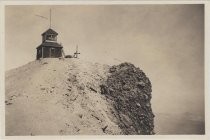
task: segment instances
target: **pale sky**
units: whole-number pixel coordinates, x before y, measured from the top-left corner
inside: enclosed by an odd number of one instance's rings
[[[6,70],[20,66],[36,59],[36,47],[41,44],[41,34],[49,28],[49,23],[47,20],[40,18],[34,15],[49,16],[49,9],[52,8],[52,29],[58,32],[58,39],[62,44],[66,54],[72,54],[75,50],[75,46],[78,44],[81,54],[79,58],[104,64],[116,64],[127,61],[132,63],[141,68],[151,80],[153,92],[152,105],[154,112],[161,112],[182,113],[189,112],[195,114],[199,117],[204,117],[204,107],[204,5],[130,5],[76,6],[71,6],[7,6],[5,11],[6,15],[5,19],[6,47]]]

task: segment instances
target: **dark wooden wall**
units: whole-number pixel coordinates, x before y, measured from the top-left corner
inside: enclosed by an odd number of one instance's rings
[[[43,54],[42,52],[42,47],[38,47],[40,48],[37,48],[37,59],[42,58],[42,53],[43,55],[43,58],[57,58],[62,56],[62,50],[61,52],[62,48],[58,47],[43,47]]]
[[[40,46],[38,49],[37,47],[37,54],[36,58],[37,60],[42,57],[42,51]]]

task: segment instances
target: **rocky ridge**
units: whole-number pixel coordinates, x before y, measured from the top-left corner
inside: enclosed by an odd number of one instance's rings
[[[116,66],[112,66],[109,70],[111,74],[108,77],[105,84],[101,85],[102,94],[106,96],[115,108],[115,115],[118,121],[118,125],[122,130],[124,134],[145,134],[147,135],[154,134],[154,114],[153,114],[150,101],[152,96],[151,95],[152,89],[150,80],[146,76],[144,72],[138,68],[136,68],[133,64],[127,63],[123,63]]]
[[[150,98],[151,100],[151,84],[149,80],[141,70],[133,65],[128,63],[124,63],[117,66],[102,65],[97,63],[94,64],[76,59],[66,59],[62,60],[56,59],[43,59],[43,60],[31,62],[21,67],[6,72],[6,97],[5,101],[6,107],[6,135],[78,135],[83,134],[102,135],[106,134],[110,135],[135,134],[154,134],[153,130],[154,126],[153,121],[154,116],[151,109]]]

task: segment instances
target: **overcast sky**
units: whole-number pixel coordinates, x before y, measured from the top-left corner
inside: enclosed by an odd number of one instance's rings
[[[155,112],[164,112],[179,113],[190,112],[202,117],[204,112],[204,9],[203,5],[121,5],[109,6],[111,5],[93,6],[6,6],[6,13],[5,21],[6,29],[6,69],[16,68],[36,59],[36,47],[41,44],[41,34],[49,28],[49,23],[47,20],[40,18],[34,15],[49,16],[49,9],[52,8],[52,28],[59,33],[57,41],[63,43],[65,54],[72,54],[75,50],[75,46],[78,44],[81,53],[80,58],[86,60],[108,64],[117,64],[124,61],[131,62],[144,71],[151,81],[153,90],[152,107]]]

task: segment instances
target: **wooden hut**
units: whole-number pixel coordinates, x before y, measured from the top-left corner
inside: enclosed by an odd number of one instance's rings
[[[37,47],[36,50],[37,48],[37,53],[36,58],[37,60],[41,58],[55,58],[62,57],[63,52],[63,48],[61,44],[57,43],[57,35],[59,34],[52,29],[50,27],[48,30],[43,33],[42,34],[42,44]]]

